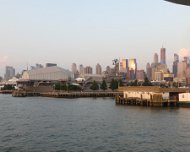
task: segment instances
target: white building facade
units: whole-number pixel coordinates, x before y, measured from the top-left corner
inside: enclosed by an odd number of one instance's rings
[[[55,66],[51,67],[49,67],[38,69],[30,70],[26,71],[25,70],[22,76],[22,79],[29,80],[60,80],[67,81],[74,78],[73,74],[68,70]]]

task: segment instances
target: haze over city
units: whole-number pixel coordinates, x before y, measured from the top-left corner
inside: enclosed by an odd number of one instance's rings
[[[78,0],[59,0],[55,1],[39,0],[30,1],[18,0],[17,1],[11,0],[0,0],[0,62],[0,75],[3,76],[6,65],[14,66],[18,73],[28,65],[33,65],[37,63],[45,64],[47,62],[52,62],[70,70],[72,62],[79,64],[90,65],[94,67],[98,62],[104,67],[111,64],[114,58],[136,58],[138,62],[138,67],[145,69],[147,62],[152,62],[154,53],[159,51],[163,44],[166,49],[167,63],[171,70],[171,65],[173,61],[173,54],[178,52],[180,56],[189,54],[190,44],[190,17],[186,14],[190,14],[190,10],[188,6],[177,5],[160,0],[155,1],[149,0],[140,1],[138,0],[101,0],[96,1]]]

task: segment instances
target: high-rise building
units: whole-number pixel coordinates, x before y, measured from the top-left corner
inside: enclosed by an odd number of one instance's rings
[[[97,75],[101,75],[102,73],[102,68],[100,64],[98,63],[96,66],[96,73]]]
[[[81,65],[79,65],[79,73],[82,77],[84,74],[84,67],[81,63]]]
[[[178,70],[179,56],[178,54],[174,54],[174,58],[173,67],[173,71],[174,77],[177,77]]]
[[[84,68],[84,74],[92,74],[93,73],[92,68],[93,67],[87,66]]]
[[[7,80],[8,80],[15,76],[15,69],[11,66],[6,66],[5,71],[4,79]]]
[[[129,71],[129,76],[131,77],[129,77],[131,81],[132,80],[136,79],[137,65],[136,59],[129,59],[128,62],[128,71],[129,69],[128,73]]]
[[[190,67],[190,59],[187,55],[186,57],[185,55],[184,60],[187,64],[188,67]]]
[[[137,80],[143,81],[144,79],[144,70],[137,70],[136,77]]]
[[[158,54],[156,52],[154,55],[154,64],[158,64]]]
[[[150,63],[147,63],[146,67],[146,71],[147,77],[150,81],[152,76],[151,72],[151,68]]]
[[[160,51],[160,63],[162,64],[166,64],[166,49],[162,47]]]
[[[179,55],[175,53],[174,56],[174,62],[179,62]]]
[[[105,73],[110,75],[111,73],[111,68],[112,67],[108,66],[107,65]]]
[[[121,59],[119,62],[119,72],[122,73],[127,73],[128,69],[128,60],[126,59]]]
[[[77,71],[77,67],[76,63],[72,63],[72,73],[74,73],[74,75]]]
[[[78,72],[76,63],[72,63],[72,65],[71,70],[74,75],[74,79],[75,78],[79,77],[79,70]],[[80,71],[80,67],[79,65],[79,69]]]
[[[165,74],[170,73],[168,69],[166,64],[160,64],[156,65],[156,66],[151,68],[152,78],[152,80],[160,81],[160,78],[163,78],[163,74]],[[162,75],[159,74],[162,73]]]
[[[187,62],[183,61],[181,62],[179,62],[178,65],[177,69],[178,69],[177,73],[177,77],[182,78],[186,78],[187,66]]]

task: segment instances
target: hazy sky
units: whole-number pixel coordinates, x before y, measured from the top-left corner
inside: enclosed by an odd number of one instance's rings
[[[107,65],[111,65],[111,61],[115,58],[137,58],[138,68],[144,68],[147,62],[152,62],[154,53],[159,51],[163,44],[167,51],[167,62],[170,66],[173,59],[173,54],[183,48],[190,49],[190,7],[169,3],[162,0],[0,0],[0,76],[4,73],[5,65],[11,65],[15,67],[17,72],[26,67],[28,62],[29,66],[38,63],[44,64],[47,62],[56,62],[59,66],[70,69],[72,62],[79,64],[95,66],[96,63],[100,63],[104,67]]]

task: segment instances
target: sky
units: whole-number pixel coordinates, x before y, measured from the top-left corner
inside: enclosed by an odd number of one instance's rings
[[[16,72],[21,72],[22,69],[26,69],[27,65],[33,65],[36,63],[44,64],[48,62],[56,63],[61,67],[71,70],[71,65],[74,61],[77,65],[82,64],[86,66],[90,65],[94,68],[97,63],[100,63],[104,68],[108,65],[112,65],[112,60],[122,58],[137,58],[138,69],[145,69],[146,62],[152,62],[154,53],[160,54],[160,49],[163,45],[166,49],[167,65],[171,68],[174,53],[185,52],[190,52],[190,7],[171,3],[161,0],[31,0],[0,0],[0,75],[3,76],[6,64],[16,68]]]

